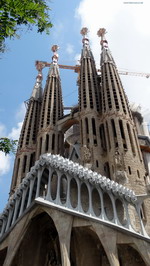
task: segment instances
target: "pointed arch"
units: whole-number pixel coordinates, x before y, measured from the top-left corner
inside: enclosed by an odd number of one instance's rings
[[[42,265],[61,265],[61,260],[60,245],[58,233],[53,220],[52,219],[47,213],[43,212],[32,218],[26,232],[17,251],[12,263],[11,262],[11,266],[22,265],[22,266],[31,265],[41,266]]]

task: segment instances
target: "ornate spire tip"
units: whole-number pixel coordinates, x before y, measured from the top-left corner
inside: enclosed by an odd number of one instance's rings
[[[52,58],[53,64],[57,64],[58,60],[58,56],[59,57],[57,53],[58,49],[59,51],[59,46],[57,45],[53,45],[51,49],[54,54],[53,54]]]
[[[52,52],[54,52],[54,53],[58,51],[59,50],[59,46],[57,45],[53,45],[51,48]]]
[[[100,28],[97,32],[98,37],[104,37],[106,33],[107,33],[105,28]]]
[[[87,34],[89,31],[87,27],[83,27],[80,32],[82,36],[88,35]]]

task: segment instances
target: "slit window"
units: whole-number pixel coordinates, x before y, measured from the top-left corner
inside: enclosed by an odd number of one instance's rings
[[[19,173],[20,161],[20,157],[17,162],[16,176],[14,186],[16,186],[18,174]]]
[[[95,120],[96,119],[92,118],[92,125],[93,135],[97,136],[96,135],[96,129]]]
[[[36,152],[32,153],[30,157],[30,160],[29,171],[30,169],[34,164],[35,160],[35,153]]]
[[[23,173],[25,173],[26,169],[27,157],[27,155],[24,156],[23,165]]]
[[[132,136],[130,127],[128,123],[127,122],[127,127],[129,138],[132,151],[133,155],[135,155],[135,149],[133,141],[133,137]]]
[[[55,144],[55,134],[53,134],[52,137],[52,150],[54,150]]]
[[[111,149],[111,145],[109,132],[108,123],[106,121],[106,128],[108,139],[109,151]]]
[[[100,132],[101,146],[105,152],[106,150],[107,152],[106,140],[104,127],[104,123],[103,125],[102,123],[99,129]]]
[[[121,135],[123,141],[123,145],[124,149],[127,149],[127,146],[124,132],[123,124],[122,120],[119,120],[119,124]]]
[[[131,171],[131,167],[129,166],[128,165],[128,169],[130,176],[132,172]]]
[[[110,173],[110,169],[109,164],[107,161],[104,165],[104,170],[107,178],[111,179]]]
[[[114,139],[115,147],[118,147],[117,135],[116,130],[115,123],[113,119],[111,119],[111,122],[113,134]]]
[[[42,136],[40,139],[40,143],[39,154],[40,155],[42,151]]]
[[[86,129],[86,133],[89,134],[89,131],[88,120],[89,119],[85,118],[85,123]]]
[[[45,152],[46,151],[48,151],[49,147],[49,135],[47,133],[46,138]]]

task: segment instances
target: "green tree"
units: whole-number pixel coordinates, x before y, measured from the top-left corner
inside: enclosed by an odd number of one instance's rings
[[[0,151],[4,152],[5,154],[6,155],[10,153],[10,152],[15,153],[16,149],[16,146],[18,142],[17,140],[12,140],[8,138],[4,137],[2,138],[0,138]]]
[[[32,26],[36,25],[37,29],[37,32],[41,33],[44,32],[49,33],[49,29],[52,27],[52,23],[50,21],[49,13],[50,9],[47,4],[47,0],[0,0],[0,52],[4,52],[6,48],[5,45],[5,41],[7,38],[18,37],[17,33],[22,25],[26,25],[28,29],[32,29]]]

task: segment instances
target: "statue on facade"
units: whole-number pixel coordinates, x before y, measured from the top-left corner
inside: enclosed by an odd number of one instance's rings
[[[128,183],[127,173],[126,172],[124,168],[124,162],[122,154],[119,153],[118,149],[116,149],[115,154],[114,160],[115,170],[114,175],[116,183],[117,181],[120,184],[124,184]]]

